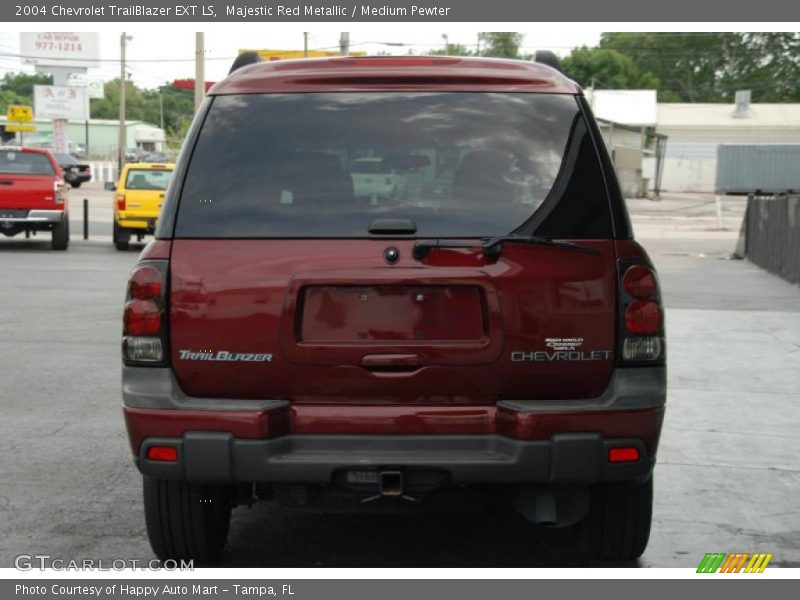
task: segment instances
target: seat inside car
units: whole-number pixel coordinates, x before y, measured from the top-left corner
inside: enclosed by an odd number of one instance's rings
[[[464,156],[459,167],[455,172],[452,197],[460,202],[484,202],[488,201],[510,203],[514,201],[514,184],[510,181],[509,177],[513,162],[512,156],[506,151],[490,149],[472,151]]]
[[[353,182],[350,174],[343,170],[339,159],[334,155],[323,152],[309,151],[301,151],[293,154],[277,168],[276,178],[284,183],[285,188],[292,193],[292,205],[300,204],[305,205],[331,201],[343,202],[354,201],[354,191]]]
[[[147,177],[141,174],[138,174],[132,177],[127,187],[130,189],[144,189],[149,187],[148,181]]]

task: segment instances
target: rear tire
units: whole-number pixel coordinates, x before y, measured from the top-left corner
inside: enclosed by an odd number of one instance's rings
[[[601,560],[634,560],[642,555],[648,543],[652,517],[653,477],[642,483],[624,483],[602,484],[594,486],[589,512],[580,525],[580,548],[591,558]]]
[[[150,544],[157,557],[162,560],[196,560],[200,562],[216,561],[220,556],[227,540],[232,506],[230,490],[222,486],[194,486],[187,483],[157,479],[145,476],[143,480],[145,519]]]
[[[62,251],[67,249],[69,244],[69,221],[67,216],[65,215],[64,219],[60,222],[55,224],[52,229],[51,248],[54,250]]]
[[[116,221],[114,221],[113,228],[113,240],[115,247],[118,251],[126,251],[129,249],[129,245],[130,233],[121,228]]]

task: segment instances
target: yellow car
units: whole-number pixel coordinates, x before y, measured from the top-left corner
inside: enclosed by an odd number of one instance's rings
[[[109,189],[115,190],[114,205],[113,239],[116,250],[127,250],[131,237],[135,235],[137,240],[141,241],[145,235],[154,233],[156,222],[159,216],[166,190],[174,170],[174,164],[168,163],[161,164],[149,163],[129,163],[124,166],[116,185],[110,184]]]

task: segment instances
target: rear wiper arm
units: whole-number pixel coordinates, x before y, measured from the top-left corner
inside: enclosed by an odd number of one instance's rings
[[[422,260],[426,258],[431,250],[435,248],[481,248],[486,258],[496,258],[502,254],[503,242],[510,242],[549,246],[568,250],[588,253],[601,254],[601,250],[569,242],[557,241],[544,237],[534,236],[504,235],[485,239],[479,242],[441,239],[425,240],[418,241],[413,247],[413,255],[416,260]]]

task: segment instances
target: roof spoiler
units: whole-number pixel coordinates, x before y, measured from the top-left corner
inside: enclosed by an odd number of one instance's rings
[[[260,55],[256,52],[243,52],[238,55],[231,67],[228,74],[230,74],[239,69],[247,65],[264,62]]]
[[[554,52],[547,50],[536,50],[533,61],[550,67],[563,74],[565,74],[559,59]]]

